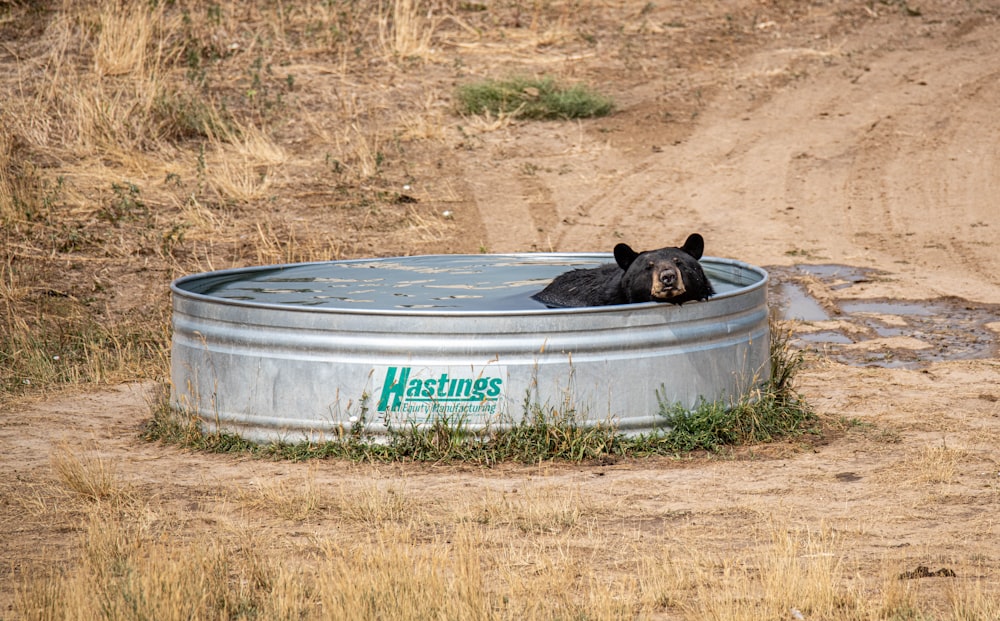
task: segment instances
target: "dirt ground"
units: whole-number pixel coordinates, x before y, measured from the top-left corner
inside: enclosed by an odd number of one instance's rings
[[[567,492],[603,508],[595,528],[626,528],[636,542],[670,541],[725,555],[755,546],[764,521],[835,532],[848,574],[873,575],[925,566],[954,568],[960,579],[981,578],[1000,590],[1000,347],[1000,12],[990,2],[731,2],[624,2],[601,8],[594,27],[635,35],[608,53],[592,53],[584,44],[511,40],[470,48],[442,46],[472,74],[482,65],[552,72],[591,83],[614,95],[617,111],[604,119],[567,122],[504,122],[487,129],[456,120],[432,146],[410,148],[409,191],[433,234],[404,249],[416,252],[606,251],[621,240],[642,248],[679,244],[690,231],[705,236],[708,255],[735,258],[771,269],[775,280],[772,303],[793,319],[797,345],[808,350],[808,365],[798,377],[798,389],[831,426],[818,446],[792,441],[742,450],[730,458],[628,460],[612,464],[469,467],[277,463],[194,453],[141,441],[137,433],[149,415],[149,381],[21,403],[0,413],[0,618],[11,611],[13,582],[37,567],[71,557],[79,535],[75,512],[50,496],[43,484],[53,479],[51,455],[61,447],[114,460],[122,476],[149,494],[155,513],[175,516],[187,528],[213,528],[247,510],[211,495],[223,487],[252,487],[262,479],[296,480],[308,471],[320,488],[362,487],[367,481],[393,481],[424,502],[496,493]],[[290,188],[272,207],[292,222],[338,235],[309,204],[311,188]],[[337,526],[331,517],[298,524],[261,514],[252,516],[255,526],[289,542]],[[375,234],[342,246],[344,257],[383,254]],[[452,65],[441,63],[421,70],[448,85]],[[298,81],[305,92],[325,74],[318,68]],[[385,88],[407,89],[405,77]],[[305,139],[300,153],[319,151]],[[166,289],[167,278],[147,285]]]

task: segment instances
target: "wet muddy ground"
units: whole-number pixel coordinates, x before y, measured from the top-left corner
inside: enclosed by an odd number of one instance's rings
[[[910,299],[860,298],[855,290],[857,285],[889,277],[887,273],[879,270],[831,264],[801,264],[789,267],[770,267],[771,287],[769,292],[771,308],[781,319],[791,321],[794,345],[850,365],[915,369],[933,362],[990,358],[997,354],[1000,329],[1000,306],[971,302],[960,298]]]

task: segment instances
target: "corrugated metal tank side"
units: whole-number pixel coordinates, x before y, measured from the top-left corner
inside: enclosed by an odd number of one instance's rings
[[[693,407],[701,400],[737,400],[769,376],[769,335],[766,271],[734,260],[704,258],[705,271],[726,277],[741,287],[704,302],[675,305],[654,303],[604,307],[499,312],[344,310],[233,302],[198,293],[204,280],[238,276],[239,270],[186,277],[173,282],[172,405],[200,416],[208,430],[223,429],[255,441],[320,441],[335,437],[362,421],[375,434],[386,433],[387,425],[420,424],[435,418],[462,419],[467,429],[494,428],[521,419],[526,402],[544,407],[573,408],[587,423],[614,422],[623,432],[649,432],[661,422],[660,401]]]

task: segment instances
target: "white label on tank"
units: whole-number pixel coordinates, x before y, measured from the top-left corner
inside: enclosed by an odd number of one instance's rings
[[[439,367],[395,366],[374,368],[374,395],[378,398],[377,411],[388,418],[420,423],[438,419],[473,421],[486,421],[501,412],[501,404],[505,403],[506,383],[506,368],[498,365],[486,365],[481,367]]]

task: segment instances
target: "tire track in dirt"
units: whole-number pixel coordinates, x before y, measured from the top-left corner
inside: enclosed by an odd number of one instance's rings
[[[943,222],[951,225],[946,250],[938,253],[937,259],[945,266],[962,266],[953,277],[957,279],[964,279],[966,269],[995,285],[1000,284],[1000,207],[995,200],[1000,193],[1000,126],[983,121],[995,117],[995,105],[1000,99],[1000,72],[994,71],[959,89],[954,98],[941,113],[934,127],[940,132],[940,139],[926,144],[918,144],[915,150],[924,153],[925,157],[916,161],[917,173],[921,178],[935,181],[924,188],[922,199],[929,207],[939,205]],[[928,245],[940,240],[941,223],[930,220],[927,229],[920,231]],[[935,153],[939,154],[936,159],[928,156]],[[959,257],[961,261],[952,261],[953,256]]]
[[[544,183],[533,173],[525,173],[520,181],[524,190],[524,199],[527,203],[528,211],[531,218],[531,222],[535,227],[537,242],[535,247],[539,250],[548,250],[551,246],[551,240],[548,234],[558,225],[558,216],[556,203],[554,202],[552,192],[548,184]]]
[[[601,236],[602,229],[614,235],[621,228],[620,223],[626,218],[633,215],[634,206],[642,202],[641,193],[643,189],[635,185],[635,181],[654,167],[654,163],[648,158],[632,166],[624,173],[615,174],[605,185],[594,194],[569,208],[567,214],[563,217],[556,236],[556,247],[561,248],[585,248],[594,234]]]
[[[490,252],[549,251],[554,249],[554,232],[567,213],[561,206],[567,191],[586,183],[599,149],[587,144],[584,151],[582,140],[573,127],[560,124],[538,124],[543,131],[531,132],[503,130],[480,136],[477,148],[463,154],[461,165],[485,232],[486,246]]]
[[[570,126],[550,124],[544,134],[520,132],[483,137],[486,147],[471,153],[464,165],[479,213],[487,232],[488,246],[491,252],[534,251],[576,251],[611,250],[616,224],[643,192],[631,186],[635,173],[651,168],[646,160],[635,164],[602,141],[596,140]]]
[[[467,166],[464,174],[468,188],[471,192],[485,233],[485,246],[488,251],[497,253],[523,251],[537,248],[541,241],[538,235],[538,227],[535,223],[529,205],[523,200],[512,200],[511,196],[523,196],[524,192],[516,175],[511,175],[505,162],[491,166],[480,161],[473,166]]]
[[[886,281],[857,289],[860,295],[927,298],[950,295],[1000,303],[1000,212],[992,198],[1000,194],[1000,125],[992,121],[1000,90],[1000,24],[985,22],[972,30],[960,24],[944,27],[930,35],[853,50],[794,55],[785,48],[763,50],[744,59],[732,71],[729,85],[700,113],[693,131],[681,142],[660,141],[663,128],[622,110],[611,131],[601,123],[521,125],[487,136],[466,166],[492,251],[608,251],[620,240],[642,248],[676,244],[694,230],[706,235],[708,255],[733,257],[763,265],[822,262],[879,267],[892,273]],[[796,75],[768,91],[764,100],[731,85],[757,84],[761,77]]]
[[[605,168],[624,172],[604,176],[573,194],[552,193],[563,215],[554,237],[556,250],[606,249],[621,238],[640,246],[666,245],[690,230],[700,230],[708,241],[708,254],[731,256],[762,264],[829,262],[879,266],[892,272],[896,282],[865,288],[866,294],[904,297],[971,296],[984,302],[1000,302],[1000,212],[993,199],[1000,191],[1000,127],[990,121],[995,102],[1000,100],[1000,47],[997,27],[977,30],[978,43],[970,48],[943,48],[940,41],[871,54],[860,79],[840,66],[818,66],[814,76],[780,90],[763,106],[731,99],[713,104],[688,140],[650,155],[609,148],[603,156]],[[747,66],[761,66],[760,58],[751,58]]]
[[[995,125],[983,122],[1000,96],[999,74],[972,56],[955,57],[945,54],[931,60],[921,59],[912,68],[919,77],[901,77],[910,86],[901,86],[878,124],[859,143],[845,186],[849,227],[855,237],[870,235],[886,267],[906,273],[915,286],[909,297],[974,294],[984,300],[1000,300],[1000,286],[997,238],[1000,234],[1000,211],[992,200],[1000,189],[1000,131]]]

